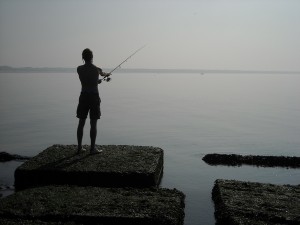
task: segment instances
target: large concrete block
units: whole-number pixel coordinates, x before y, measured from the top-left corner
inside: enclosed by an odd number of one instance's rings
[[[5,198],[0,201],[0,224],[23,224],[54,225],[63,224],[106,225],[110,224],[157,225],[182,225],[184,220],[184,194],[177,190],[154,188],[111,188],[68,186],[59,185],[61,186],[47,186],[25,189]]]
[[[213,198],[215,205],[215,216],[219,225],[277,225],[300,224],[300,186],[280,185],[246,182],[230,180],[217,180],[213,189]]]
[[[63,184],[85,186],[123,187],[129,186],[134,187],[141,187],[158,186],[163,172],[163,150],[157,147],[141,146],[119,146],[115,145],[97,146],[98,148],[104,150],[100,153],[91,155],[89,152],[78,154],[76,152],[76,145],[53,145],[29,160],[16,169],[15,174],[15,185],[17,189],[21,189],[34,186],[57,184]]]

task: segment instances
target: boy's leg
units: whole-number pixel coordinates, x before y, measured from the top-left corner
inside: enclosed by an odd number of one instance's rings
[[[79,119],[79,121],[77,131],[77,135],[78,147],[77,151],[78,149],[78,152],[82,150],[82,145],[83,131],[86,119]]]
[[[100,107],[100,100],[101,102],[99,95],[97,94],[98,95],[94,95],[92,101],[90,112],[90,126],[91,124],[90,133],[91,143],[91,147],[90,149],[91,153],[98,153],[102,151],[100,149],[100,151],[96,149],[95,144],[97,133],[97,120],[100,119],[101,114]]]
[[[90,135],[91,143],[91,147],[90,151],[95,151],[95,144],[97,133],[97,119],[91,119],[90,122],[91,127],[90,128]]]

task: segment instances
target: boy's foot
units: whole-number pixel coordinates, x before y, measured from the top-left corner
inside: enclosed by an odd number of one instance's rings
[[[90,150],[90,154],[94,154],[101,153],[103,150],[95,148]]]
[[[82,147],[77,149],[77,154],[83,153],[86,152],[86,149]]]

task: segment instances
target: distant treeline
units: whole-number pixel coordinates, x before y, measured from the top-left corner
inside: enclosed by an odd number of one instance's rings
[[[128,73],[152,73],[156,74],[165,73],[185,73],[198,74],[203,75],[207,73],[224,74],[300,74],[300,71],[269,71],[247,70],[223,70],[191,69],[143,69],[139,68],[133,69],[127,69],[121,68],[117,70],[117,72]],[[42,67],[38,68],[30,67],[16,67],[18,68],[7,66],[0,66],[0,73],[76,73],[76,68],[68,68],[58,67],[54,68],[52,67]],[[108,72],[112,69],[107,68],[103,68],[104,72]]]
[[[29,67],[16,67],[18,68],[7,66],[0,66],[0,73],[62,73],[60,72],[67,73],[71,73],[76,72],[76,68],[57,68],[43,67],[39,68]]]

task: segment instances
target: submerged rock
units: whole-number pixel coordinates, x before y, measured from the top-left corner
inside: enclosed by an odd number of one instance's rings
[[[3,162],[15,160],[19,161],[19,160],[23,161],[21,160],[27,160],[31,158],[32,157],[18,155],[16,154],[10,154],[6,152],[0,152],[0,162]]]
[[[277,225],[300,224],[300,186],[282,185],[278,185],[258,183],[229,180],[216,180],[212,193],[212,197],[215,204],[215,215],[218,225]]]
[[[244,156],[235,154],[207,154],[202,158],[203,160],[204,161],[210,165],[222,165],[237,166],[241,166],[242,164],[259,166],[268,167],[284,167],[299,168],[300,166],[300,157],[275,156],[268,156],[248,155]]]

